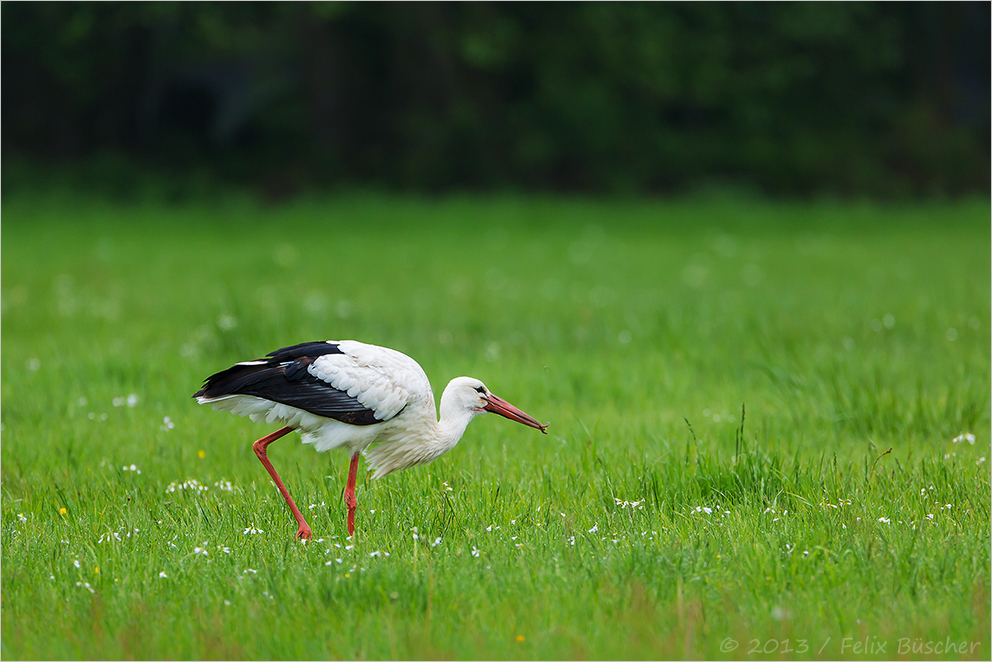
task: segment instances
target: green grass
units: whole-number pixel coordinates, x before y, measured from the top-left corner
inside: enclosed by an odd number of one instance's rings
[[[233,196],[185,205],[113,203],[54,195],[47,200],[9,193],[3,201],[2,296],[2,653],[4,658],[718,658],[777,659],[990,656],[990,282],[988,201],[895,207],[824,202],[797,204],[711,199],[653,203],[511,198],[398,199],[342,196],[265,209]],[[271,446],[270,455],[319,539],[306,546],[292,540],[297,526],[249,446],[272,428],[198,406],[189,398],[207,374],[289,343],[350,337],[399,349],[420,360],[436,389],[458,374],[471,375],[550,426],[548,437],[494,416],[474,421],[457,449],[432,464],[359,485],[358,535],[348,543],[341,495],[348,463],[344,454],[317,455],[294,435]],[[168,489],[191,479],[210,489]]]

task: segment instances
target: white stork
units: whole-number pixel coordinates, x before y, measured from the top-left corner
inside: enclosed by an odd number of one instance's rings
[[[440,419],[436,418],[434,397],[427,377],[417,361],[397,351],[351,340],[302,343],[276,350],[263,359],[243,362],[207,378],[203,386],[193,397],[201,404],[212,404],[215,409],[249,416],[253,421],[280,422],[285,426],[253,443],[254,451],[278,487],[299,525],[297,538],[309,539],[312,532],[268,458],[266,446],[295,429],[301,431],[303,443],[313,444],[319,453],[343,445],[352,457],[344,496],[348,511],[348,533],[353,536],[356,505],[355,487],[359,456],[363,451],[376,479],[395,471],[432,461],[455,447],[470,421],[479,414],[493,412],[546,433],[545,425],[492,393],[477,379],[461,376],[450,381],[440,399]]]

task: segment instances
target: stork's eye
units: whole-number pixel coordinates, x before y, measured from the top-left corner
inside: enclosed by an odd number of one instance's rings
[[[486,391],[485,387],[481,386],[480,386],[473,389],[477,392],[484,395]]]

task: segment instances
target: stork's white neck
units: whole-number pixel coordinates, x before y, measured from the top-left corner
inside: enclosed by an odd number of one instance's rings
[[[455,446],[463,435],[468,425],[474,417],[485,412],[477,409],[466,408],[463,404],[448,396],[450,391],[446,388],[442,395],[439,410],[439,418],[436,429],[436,438],[439,446],[443,447],[445,453]]]
[[[435,419],[433,398],[420,403],[422,408],[407,420],[411,425],[401,425],[390,431],[390,438],[380,438],[378,443],[364,450],[365,457],[375,468],[375,479],[391,472],[431,461],[451,450],[459,442],[472,418],[484,412],[480,407],[480,399],[477,392],[464,384],[464,378],[457,378],[445,388],[440,400],[439,418]]]

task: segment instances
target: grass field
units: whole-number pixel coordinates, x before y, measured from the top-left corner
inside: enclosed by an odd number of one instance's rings
[[[2,653],[3,659],[97,658],[722,658],[759,659],[990,658],[990,237],[988,200],[893,207],[825,202],[790,204],[715,198],[669,202],[611,202],[521,198],[314,198],[268,209],[233,195],[186,206],[7,195],[2,208]],[[274,429],[196,405],[190,396],[210,373],[296,341],[354,338],[403,350],[421,362],[437,392],[455,375],[471,375],[550,426],[548,437],[495,416],[476,419],[457,448],[431,465],[359,484],[358,534],[346,541],[343,490],[348,464],[345,454],[317,455],[294,435],[271,446],[270,457],[308,518],[316,539],[306,546],[293,540],[296,524],[251,450],[251,442]]]

